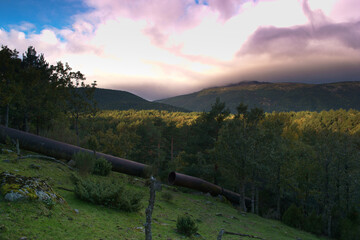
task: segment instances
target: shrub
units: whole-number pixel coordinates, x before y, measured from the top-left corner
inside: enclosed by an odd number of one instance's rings
[[[197,232],[198,228],[196,225],[195,221],[190,218],[191,217],[186,215],[184,216],[178,216],[177,222],[176,227],[177,225],[177,231],[181,234],[183,234],[189,237]]]
[[[303,224],[303,214],[301,209],[299,208],[294,204],[292,204],[284,213],[282,217],[282,220],[286,225],[297,228],[301,228]]]
[[[340,239],[343,240],[349,240],[360,239],[360,224],[358,224],[352,221],[348,218],[345,218],[341,223],[341,235]]]
[[[112,168],[112,164],[105,159],[103,158],[99,158],[95,160],[95,162],[93,170],[93,174],[99,175],[102,176],[108,176]]]
[[[80,174],[87,174],[92,172],[93,171],[96,159],[95,155],[89,153],[83,152],[78,152],[73,155],[73,160],[75,161],[76,165],[76,166],[79,170]]]
[[[75,192],[76,196],[83,200],[96,204],[103,205],[108,207],[130,212],[138,211],[141,207],[141,203],[142,195],[138,193],[134,193],[125,189],[123,185],[120,184],[112,179],[108,179],[106,178],[102,179],[90,178],[78,178],[78,176],[75,180],[76,183],[75,188]]]
[[[173,194],[172,194],[168,192],[164,192],[161,194],[161,198],[166,201],[169,202],[171,202],[173,199],[174,198]]]
[[[349,240],[356,239],[360,239],[360,220],[359,213],[354,209],[355,208],[351,209],[347,217],[341,221],[341,235],[340,239],[343,240]]]
[[[313,211],[311,214],[304,218],[303,229],[308,232],[310,232],[314,234],[319,235],[321,234],[323,225],[322,218],[323,217],[319,216]]]

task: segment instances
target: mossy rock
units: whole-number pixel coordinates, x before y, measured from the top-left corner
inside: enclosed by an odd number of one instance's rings
[[[5,199],[9,201],[28,200],[37,200],[45,202],[51,201],[60,203],[64,203],[65,201],[61,196],[54,192],[52,188],[44,181],[37,178],[31,177],[27,177],[6,172],[2,172],[0,175],[0,190]]]

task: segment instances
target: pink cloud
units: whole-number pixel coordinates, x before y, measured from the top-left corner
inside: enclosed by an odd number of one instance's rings
[[[291,1],[287,0],[198,0],[204,4],[196,4],[194,0],[83,0],[94,10],[73,17],[73,27],[64,29],[47,28],[36,34],[32,32],[33,26],[29,23],[18,26],[9,31],[0,29],[0,42],[23,53],[29,45],[34,45],[39,52],[43,52],[48,60],[68,61],[73,68],[84,72],[89,79],[97,79],[100,87],[109,87],[132,91],[149,99],[154,99],[197,90],[213,85],[220,85],[243,80],[273,81],[280,80],[293,80],[320,79],[321,73],[328,65],[332,70],[332,76],[346,76],[353,80],[360,72],[354,70],[355,63],[359,63],[360,49],[360,0],[324,0],[320,2],[316,0]]]
[[[338,2],[337,0],[332,10],[329,15],[330,18],[338,22],[359,21],[360,19],[360,1],[358,0],[339,0]]]
[[[309,25],[294,26],[285,28],[267,27],[260,27],[250,36],[248,40],[237,54],[238,58],[245,54],[268,54],[273,57],[284,56],[295,58],[302,56],[315,54],[332,55],[336,49],[342,49],[337,54],[342,54],[347,55],[349,51],[345,51],[345,49],[358,51],[360,55],[360,20],[340,23],[334,23],[320,10],[311,10],[308,4],[308,0],[304,0],[302,5],[304,13],[309,19]],[[317,46],[313,46],[312,42],[321,42],[325,43]],[[331,42],[331,46],[324,44],[329,42]]]
[[[218,12],[222,20],[227,20],[237,14],[239,11],[240,6],[245,2],[242,0],[208,0],[208,3],[211,8]]]
[[[197,6],[192,0],[174,0],[170,1],[166,0],[125,0],[121,1],[103,0],[85,0],[88,5],[95,8],[98,11],[107,13],[106,17],[110,18],[125,17],[137,20],[145,20],[149,25],[156,26],[160,26],[164,28],[179,28],[194,24],[197,17],[194,13],[194,8],[200,9],[201,7]]]

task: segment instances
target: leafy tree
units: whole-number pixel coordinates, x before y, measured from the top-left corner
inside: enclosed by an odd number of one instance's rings
[[[20,91],[20,87],[18,84],[20,64],[21,60],[17,57],[19,53],[14,49],[13,51],[6,46],[2,46],[0,53],[0,109],[1,107],[5,108],[5,112],[4,121],[6,128],[9,124],[10,105],[14,103],[15,99],[15,95],[16,97]],[[0,122],[1,124],[1,117]]]
[[[255,203],[256,181],[260,167],[260,156],[261,150],[260,139],[262,138],[262,134],[259,125],[264,117],[264,113],[261,109],[255,108],[248,111],[246,105],[240,104],[237,109],[238,113],[233,120],[230,121],[221,129],[218,140],[215,147],[215,155],[221,162],[222,168],[224,172],[227,172],[227,175],[234,176],[239,187],[239,191],[241,194],[240,205],[243,211],[248,211],[245,203],[246,187],[247,182],[252,182],[252,212],[255,212]]]
[[[94,82],[90,85],[85,83],[86,77],[79,71],[73,72],[71,67],[66,63],[65,65],[59,61],[53,69],[52,78],[56,85],[59,90],[64,94],[65,98],[66,106],[66,110],[72,117],[74,123],[74,127],[77,137],[77,145],[81,144],[80,143],[79,136],[79,120],[81,116],[93,114],[96,109],[96,103],[93,97],[96,85],[96,82]]]
[[[212,178],[215,183],[217,183],[218,165],[216,158],[212,158],[210,153],[213,148],[218,136],[219,131],[225,120],[231,112],[226,108],[225,103],[221,102],[218,97],[209,112],[203,112],[190,127],[189,131],[188,142],[184,149],[186,153],[182,155],[183,160],[188,163],[187,172],[191,175],[196,175],[208,179]],[[192,171],[196,169],[196,172]]]
[[[52,108],[52,102],[50,97],[52,93],[49,89],[49,80],[51,72],[49,65],[46,61],[43,54],[38,55],[34,47],[30,46],[23,56],[22,64],[21,79],[20,83],[24,91],[22,91],[22,100],[18,105],[23,117],[23,127],[25,131],[30,131],[30,122],[35,121],[36,127],[36,132],[39,133],[40,125],[49,120],[51,116],[48,111],[48,110]],[[46,105],[50,105],[49,107]]]

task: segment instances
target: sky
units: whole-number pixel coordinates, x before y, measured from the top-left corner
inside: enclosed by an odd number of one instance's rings
[[[50,64],[54,64],[58,61],[67,62],[76,71],[80,71],[85,74],[88,84],[96,80],[99,87],[129,91],[150,101],[193,92],[213,86],[220,86],[245,81],[293,82],[316,83],[343,81],[360,81],[360,0],[354,0],[15,0],[0,0],[0,44],[24,53],[29,46],[34,46],[38,53],[43,53]]]

